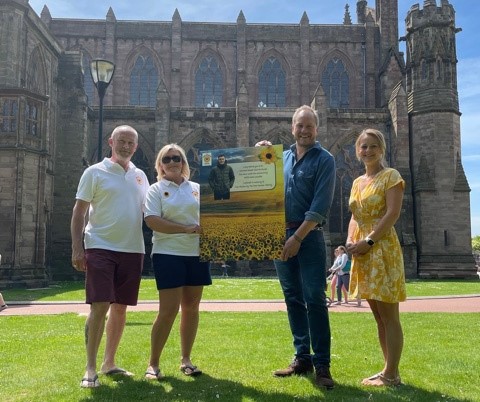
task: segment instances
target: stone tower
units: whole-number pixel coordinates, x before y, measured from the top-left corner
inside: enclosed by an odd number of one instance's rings
[[[380,35],[380,46],[381,58],[382,60],[386,58],[391,49],[394,49],[398,50],[398,0],[375,0],[375,16],[376,22],[379,27]]]
[[[460,128],[460,115],[458,103],[455,36],[460,30],[455,28],[455,11],[447,0],[441,0],[441,4],[438,8],[435,0],[424,0],[422,10],[418,4],[411,7],[406,19],[407,62],[406,71],[411,153],[410,164],[413,177],[414,218],[418,248],[418,269],[419,277],[445,277],[457,275],[470,276],[474,274],[474,264],[471,246],[470,203],[469,188],[463,169],[461,159]]]

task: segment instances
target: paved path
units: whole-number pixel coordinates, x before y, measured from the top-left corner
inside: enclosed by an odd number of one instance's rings
[[[480,295],[469,295],[465,296],[433,297],[410,298],[406,302],[400,303],[400,308],[401,312],[443,312],[450,313],[461,312],[465,313],[474,312],[480,313]],[[5,315],[39,315],[69,313],[87,314],[90,307],[82,302],[34,302],[30,303],[24,302],[14,302],[9,304],[9,308],[1,312],[0,316]],[[286,311],[284,302],[279,300],[263,301],[210,301],[206,300],[201,302],[200,311],[220,311],[257,312]],[[339,312],[370,312],[368,305],[364,300],[361,307],[357,307],[356,303],[337,305],[332,305],[328,310],[333,313]],[[159,308],[157,302],[140,302],[137,306],[129,307],[129,311],[155,311]]]

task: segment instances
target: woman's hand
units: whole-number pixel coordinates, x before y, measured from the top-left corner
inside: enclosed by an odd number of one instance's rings
[[[364,240],[360,240],[360,241],[353,243],[347,243],[346,246],[347,251],[353,255],[363,255],[369,252],[370,250],[373,246],[371,246]]]

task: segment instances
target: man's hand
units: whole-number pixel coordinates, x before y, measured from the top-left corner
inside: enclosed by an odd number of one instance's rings
[[[293,257],[297,255],[299,251],[301,243],[298,241],[292,236],[287,239],[287,240],[284,245],[281,255],[281,260],[283,261],[287,261],[288,259]]]
[[[255,145],[255,147],[264,146],[272,146],[272,143],[270,141],[266,140],[262,140],[258,142]]]
[[[72,266],[78,271],[82,272],[86,272],[87,269],[85,260],[85,256],[83,248],[80,250],[76,250],[72,249]]]
[[[192,234],[199,234],[203,233],[203,230],[201,226],[199,225],[188,225],[186,228],[185,233]]]

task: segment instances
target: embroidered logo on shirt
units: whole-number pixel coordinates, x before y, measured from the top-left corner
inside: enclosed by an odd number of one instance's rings
[[[169,192],[164,192],[164,197],[167,197],[165,198],[169,197],[170,193],[169,195]]]
[[[143,178],[140,176],[136,176],[136,178],[137,184],[142,185],[143,185]]]
[[[197,199],[199,198],[199,192],[197,191],[192,191],[192,195]]]

